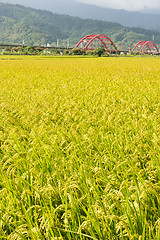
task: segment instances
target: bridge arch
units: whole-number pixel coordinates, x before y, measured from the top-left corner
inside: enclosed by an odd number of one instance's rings
[[[159,53],[159,51],[155,43],[151,41],[140,41],[137,43],[136,44],[133,49],[132,52],[148,53],[152,53],[156,54],[154,53]]]
[[[118,51],[114,43],[108,36],[102,34],[98,34],[96,35],[88,35],[84,37],[77,43],[76,48],[78,48],[81,44],[81,48],[83,48],[85,50],[93,50],[97,48],[98,47],[103,45],[105,50],[107,51],[116,52]]]

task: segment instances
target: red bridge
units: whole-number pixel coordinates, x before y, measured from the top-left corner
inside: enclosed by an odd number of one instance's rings
[[[147,53],[151,53],[155,54],[159,53],[159,51],[155,43],[151,41],[139,41],[135,46],[132,51],[133,52]]]
[[[79,46],[85,50],[93,50],[99,47],[104,46],[105,50],[109,52],[118,52],[118,51],[115,45],[111,39],[107,36],[105,35],[100,34],[96,35],[88,35],[84,37],[80,40],[76,46],[76,47],[80,47]]]

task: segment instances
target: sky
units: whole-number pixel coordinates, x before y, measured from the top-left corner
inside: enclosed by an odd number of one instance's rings
[[[111,8],[116,9],[123,9],[131,11],[140,11],[150,9],[160,9],[160,0],[60,0],[59,1],[59,2],[63,2],[65,1],[65,3],[70,2],[70,3],[73,2],[83,3],[92,4],[99,6]],[[56,3],[58,0],[0,0],[2,2],[18,3],[24,5],[22,4],[30,6],[30,2],[34,3],[39,3],[36,5],[41,5],[41,6],[49,3],[53,5],[55,1]]]
[[[76,0],[76,2],[80,2],[92,4],[101,6],[106,7],[117,9],[122,9],[134,11],[132,10],[144,10],[148,8],[151,9],[160,9],[160,0]]]

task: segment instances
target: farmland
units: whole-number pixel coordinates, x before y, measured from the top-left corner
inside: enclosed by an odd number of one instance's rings
[[[18,240],[25,239],[41,240],[45,239],[62,240],[84,240],[88,239],[107,240],[160,240],[160,234],[160,58],[98,58],[34,57],[6,57],[0,56],[0,190],[0,239]]]

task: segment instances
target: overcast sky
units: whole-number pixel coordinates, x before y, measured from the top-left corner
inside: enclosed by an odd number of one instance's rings
[[[32,3],[32,5],[36,4],[41,6],[49,3],[53,6],[55,2],[57,2],[58,1],[60,3],[65,1],[65,3],[70,2],[70,3],[73,2],[93,4],[99,6],[117,9],[123,9],[131,11],[136,11],[148,9],[160,9],[160,0],[0,0],[0,2],[4,2],[17,3],[26,5],[30,6],[31,4],[29,3]]]
[[[146,8],[159,9],[160,9],[160,0],[76,0],[76,2],[80,2],[92,4],[98,5],[106,7],[119,9],[132,10],[142,10]]]

